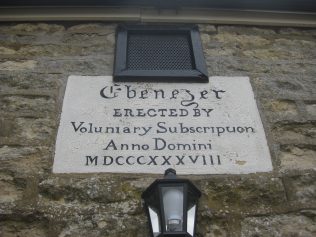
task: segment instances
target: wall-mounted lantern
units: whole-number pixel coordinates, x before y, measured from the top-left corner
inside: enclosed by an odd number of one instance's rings
[[[143,192],[142,197],[144,199],[150,225],[150,229],[153,237],[194,237],[196,221],[196,216],[198,200],[202,194],[188,179],[177,179],[176,172],[174,169],[166,169],[164,179],[157,179]]]

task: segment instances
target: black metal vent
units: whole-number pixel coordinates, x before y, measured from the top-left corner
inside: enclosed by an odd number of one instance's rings
[[[186,35],[178,34],[167,35],[147,34],[131,34],[128,38],[127,68],[131,70],[194,70],[194,63],[192,59],[192,49],[190,45],[190,39]]]
[[[208,82],[208,77],[198,30],[197,27],[189,26],[147,26],[141,25],[129,26],[119,26],[117,32],[116,55],[114,70],[114,81],[153,81],[158,82],[162,81],[167,82]]]

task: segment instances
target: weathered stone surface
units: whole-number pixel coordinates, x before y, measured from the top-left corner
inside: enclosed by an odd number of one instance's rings
[[[76,200],[82,202],[90,202],[92,201],[100,203],[110,203],[136,199],[139,206],[140,198],[140,194],[139,190],[136,190],[131,187],[129,182],[121,178],[108,176],[107,178],[95,177],[83,179],[84,178],[71,178],[71,174],[64,178],[53,178],[45,180],[40,183],[40,193],[44,196],[58,200],[72,201]]]
[[[0,32],[8,32],[12,34],[20,34],[39,33],[43,33],[41,34],[48,33],[52,33],[58,31],[62,31],[64,30],[64,26],[55,24],[37,23],[20,23],[22,24],[18,24],[11,26],[9,25],[1,27]]]
[[[284,189],[280,179],[269,176],[254,176],[248,175],[237,178],[224,178],[222,177],[209,179],[201,182],[200,183],[201,190],[204,195],[202,199],[202,207],[203,204],[212,210],[218,213],[254,213],[265,213],[270,211],[274,207],[286,202],[286,198]],[[200,208],[203,212],[203,207]]]
[[[315,93],[313,92],[314,84],[312,75],[305,75],[303,76],[299,74],[292,74],[288,76],[283,74],[273,74],[275,73],[270,74],[256,73],[253,78],[253,85],[256,89],[257,96],[260,98],[263,98],[271,100],[273,98],[277,99],[297,101],[298,100],[308,100],[314,97]]]
[[[312,217],[307,216],[302,213],[296,213],[292,214],[288,214],[272,216],[264,217],[251,217],[247,218],[242,221],[241,235],[242,237],[257,236],[268,237],[272,236],[277,237],[291,236],[304,237],[310,237],[315,236],[316,232],[315,215]]]
[[[249,58],[245,57],[229,56],[211,56],[206,56],[206,60],[208,69],[212,75],[221,76],[223,75],[228,76],[249,76],[249,72],[259,74],[265,74],[269,73],[277,75],[292,74],[298,74],[301,76],[304,72],[308,71],[308,73],[315,73],[316,69],[315,64],[311,61],[307,61],[303,60],[299,61],[291,60],[293,61],[281,60],[283,61],[278,61],[272,64],[270,60],[262,60]],[[237,55],[237,53],[233,51],[232,55]]]
[[[301,35],[308,36],[315,36],[316,34],[316,30],[312,28],[308,29],[293,28],[289,28],[285,27],[283,28],[281,28],[277,31],[281,34],[288,35],[292,36],[290,35],[301,36]]]
[[[69,75],[73,74],[88,75],[108,75],[112,73],[113,65],[113,56],[105,55],[101,57],[78,57],[70,59],[68,58],[56,60],[52,59],[47,60],[40,62],[36,70],[40,73],[64,73]]]
[[[112,46],[113,47],[115,35],[115,32],[104,35],[101,35],[96,33],[84,34],[69,34],[64,36],[63,43],[75,45],[92,45],[105,44],[111,47]]]
[[[290,59],[285,57],[287,57],[287,56],[291,58],[300,59],[309,59],[313,60],[314,59],[316,54],[316,50],[314,50],[316,44],[314,39],[313,38],[307,39],[296,39],[281,38],[277,39],[273,42],[272,49],[276,51],[280,56],[278,57],[281,59]]]
[[[9,61],[1,62],[0,65],[0,70],[7,70],[11,71],[22,70],[30,70],[34,69],[37,63],[36,61],[32,60],[27,60],[25,61]]]
[[[51,170],[58,119],[65,84],[69,75],[112,75],[115,43],[115,24],[99,23],[45,23],[1,24],[0,29],[0,210],[0,237],[30,237],[75,237],[82,236],[149,237],[148,225],[140,198],[142,192],[158,176],[138,175],[133,176],[119,175],[52,175]],[[274,172],[268,174],[208,176],[188,176],[203,192],[198,215],[197,237],[240,236],[315,236],[316,183],[315,168],[315,150],[316,132],[315,128],[316,74],[316,30],[312,29],[241,26],[199,25],[209,76],[250,76],[260,112],[265,125],[275,166]]]
[[[22,147],[16,146],[18,147],[12,146],[7,146],[5,145],[0,147],[0,159],[3,160],[7,160],[21,158],[25,157],[29,155],[35,154],[37,152],[37,148],[33,147]]]
[[[18,178],[21,178],[20,182],[21,180],[24,184],[28,179],[32,178],[28,176],[40,176],[49,170],[52,162],[50,155],[52,148],[43,146],[39,147],[32,146],[27,147],[16,145],[4,146],[0,146],[0,162],[1,160],[0,172],[8,172]]]
[[[94,237],[103,236],[129,237],[146,237],[150,235],[148,229],[140,228],[141,225],[145,226],[147,224],[139,221],[143,221],[137,217],[130,218],[130,220],[125,217],[113,217],[116,218],[109,221],[101,220],[100,222],[88,221],[82,221],[79,223],[72,223],[62,230],[59,236],[66,237],[75,237],[79,236],[80,237],[90,236]]]
[[[14,121],[13,123],[12,119],[4,118],[0,118],[0,137],[9,137],[14,131]]]
[[[2,110],[2,112],[9,113],[26,114],[34,116],[37,114],[46,115],[48,115],[55,112],[56,108],[55,107],[55,103],[54,99],[48,97],[38,96],[17,96],[11,95],[13,96],[7,96],[0,98],[0,110]]]
[[[260,34],[273,36],[277,32],[273,29],[268,27],[261,27],[243,26],[218,26],[218,32],[220,33],[224,33],[226,32],[236,34],[255,35],[256,35]]]
[[[316,147],[314,146],[307,147],[302,147],[290,145],[286,145],[281,147],[281,149],[279,157],[281,163],[280,165],[281,167],[281,171],[294,170],[314,169],[316,166]]]
[[[20,118],[15,118],[11,124],[12,126],[12,132],[7,136],[1,137],[0,144],[8,145],[12,144],[25,145],[30,144],[28,145],[43,144],[51,144],[51,140],[55,134],[54,130],[56,126],[56,122],[52,119],[44,118],[32,118],[22,117]]]
[[[205,216],[202,215],[202,217],[198,218],[197,235],[198,237],[202,236],[207,237],[226,237],[230,236],[229,230],[229,226],[232,222],[232,220],[223,218],[220,218]]]
[[[236,47],[239,49],[257,47],[261,48],[270,44],[271,40],[262,36],[256,35],[252,35],[232,34],[228,33],[224,32],[226,33],[220,33],[216,35],[215,34],[212,38],[221,43],[222,46],[229,47]]]
[[[198,27],[199,27],[199,31],[205,33],[209,34],[212,33],[216,33],[217,31],[216,27],[214,25],[204,24],[199,24]]]
[[[11,94],[13,95],[18,94],[30,94],[29,91],[30,90],[37,93],[31,93],[34,94],[39,94],[45,90],[48,94],[52,96],[56,95],[57,90],[61,87],[66,80],[66,76],[64,76],[64,80],[62,75],[47,74],[43,74],[30,72],[25,72],[21,73],[12,71],[5,73],[0,73],[0,81],[1,85],[0,89],[0,93]]]
[[[23,222],[19,221],[7,221],[1,222],[0,220],[0,236],[3,237],[15,237],[19,236],[28,237],[44,237],[48,236],[47,230],[47,226],[43,224],[34,223],[30,223],[27,221]]]
[[[13,177],[5,174],[0,173],[0,194],[1,198],[0,201],[0,205],[4,205],[5,203],[9,203],[14,202],[20,199],[21,199],[22,195],[22,190],[21,190],[16,186],[14,182]]]
[[[0,47],[0,54],[9,55],[17,53],[16,52],[16,50],[10,48],[4,47]]]
[[[264,106],[268,107],[267,108],[267,112],[270,111],[273,113],[283,114],[290,115],[296,115],[298,114],[297,107],[295,103],[295,101],[289,100],[284,100],[281,99],[277,100],[269,100],[265,102]]]
[[[308,122],[304,123],[292,122],[288,121],[285,121],[281,122],[275,123],[272,131],[274,135],[276,141],[278,141],[283,144],[288,143],[295,143],[306,144],[315,144],[316,133],[316,129],[315,122],[313,121]]]
[[[316,103],[311,103],[306,105],[306,110],[308,114],[309,115],[316,119]]]
[[[72,26],[67,29],[67,32],[74,33],[84,34],[97,33],[101,35],[105,35],[115,33],[117,24],[103,24],[97,23],[99,24],[93,23],[89,23],[87,24],[81,24]]]
[[[296,203],[301,203],[310,206],[315,206],[316,202],[316,172],[314,171],[309,171],[311,172],[301,174],[291,175],[286,176],[283,178],[286,190],[287,190],[287,196],[290,201]]]

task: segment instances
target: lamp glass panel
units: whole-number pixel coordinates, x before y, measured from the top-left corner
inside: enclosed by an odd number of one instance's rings
[[[183,187],[181,186],[176,186],[172,187],[162,187],[163,205],[165,218],[165,222],[166,226],[165,227],[166,232],[170,232],[183,231]]]
[[[188,210],[187,215],[187,231],[192,237],[194,233],[195,218],[196,216],[196,205],[193,206]]]
[[[160,232],[159,218],[157,212],[155,211],[150,207],[148,207],[150,219],[153,233],[153,236],[155,237],[159,235],[161,231]]]

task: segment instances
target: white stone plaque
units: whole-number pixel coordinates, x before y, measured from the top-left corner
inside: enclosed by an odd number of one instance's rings
[[[272,170],[271,159],[262,123],[259,115],[251,85],[247,77],[211,77],[208,84],[196,83],[113,83],[112,77],[108,76],[91,77],[87,76],[71,76],[68,80],[57,138],[53,172],[58,173],[77,173],[100,172],[127,173],[162,173],[168,168],[174,168],[178,174],[236,174],[260,172],[268,172]]]

